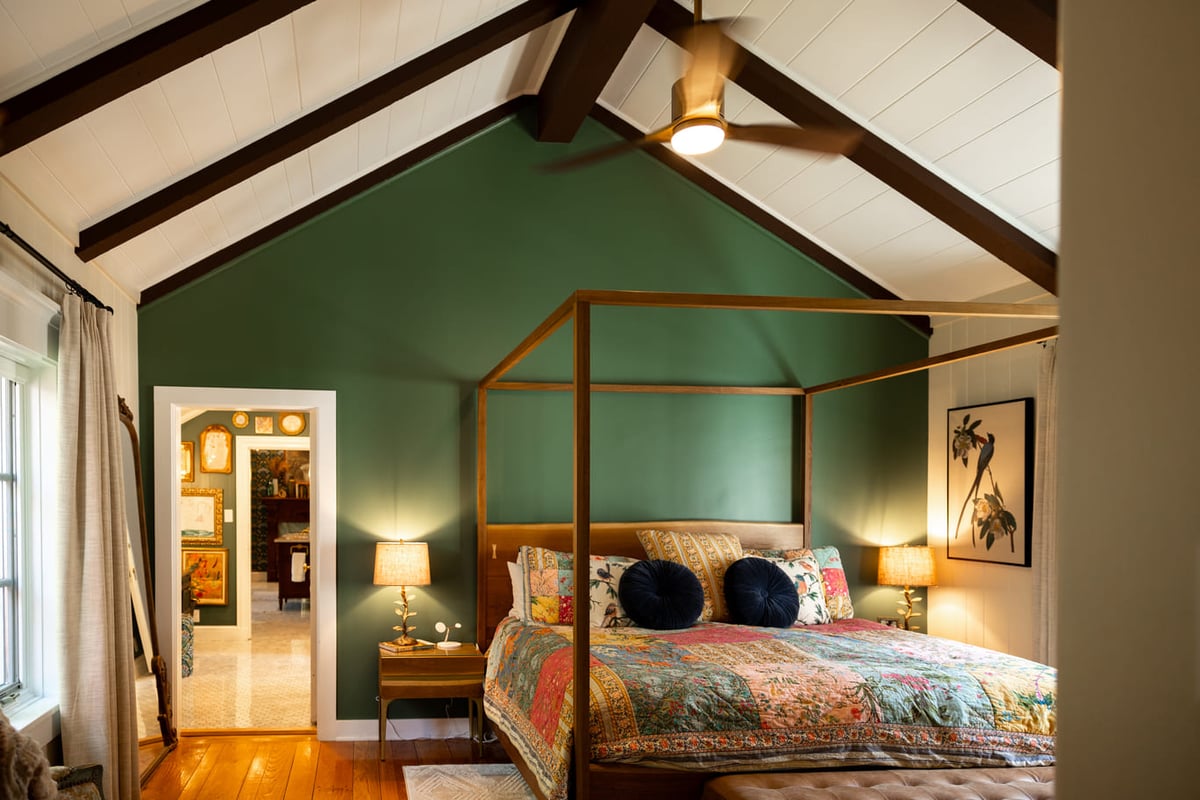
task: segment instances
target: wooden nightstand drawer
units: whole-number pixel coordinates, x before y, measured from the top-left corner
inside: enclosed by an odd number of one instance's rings
[[[379,729],[380,760],[385,754],[386,726],[388,707],[394,699],[466,698],[468,702],[468,724],[473,739],[478,743],[482,737],[482,712],[483,681],[486,669],[486,658],[473,643],[451,650],[430,649],[398,653],[379,651],[378,680],[380,706]]]
[[[486,669],[486,659],[474,644],[465,644],[461,647],[453,650],[423,650],[407,653],[385,654],[381,652],[379,656],[379,673],[381,678],[425,676],[436,678],[455,676],[478,676],[481,680]]]

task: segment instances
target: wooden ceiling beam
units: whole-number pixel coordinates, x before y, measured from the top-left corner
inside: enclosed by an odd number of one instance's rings
[[[320,107],[80,231],[77,254],[82,261],[91,260],[196,205],[381,110],[566,13],[578,5],[578,0],[525,0],[527,1]]]
[[[857,149],[846,157],[991,253],[1047,291],[1055,294],[1057,286],[1057,254],[874,134],[867,130]],[[736,76],[736,83],[770,107],[798,125],[815,123],[858,128],[859,124],[758,56],[739,47],[743,65]],[[682,47],[682,35],[692,21],[692,14],[672,0],[658,0],[646,23]]]
[[[549,68],[538,95],[538,125],[537,140],[545,142],[571,142],[586,117],[646,18],[656,0],[622,0],[616,3],[605,0],[589,0],[577,9]]]
[[[1058,0],[958,0],[961,4],[995,27],[1051,66],[1057,68],[1058,12]]]
[[[211,0],[76,65],[23,92],[0,103],[0,157],[124,95],[269,24],[308,4],[314,0]]]

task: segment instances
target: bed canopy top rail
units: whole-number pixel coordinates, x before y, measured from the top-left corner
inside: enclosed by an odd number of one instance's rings
[[[591,384],[591,307],[595,305],[637,307],[748,310],[894,315],[964,316],[1057,319],[1057,304],[1038,305],[760,296],[684,293],[578,290],[573,294],[480,381],[477,405],[477,504],[478,576],[487,575],[487,396],[489,389],[573,391],[573,535],[575,608],[586,608],[589,576],[588,559],[577,555],[590,553],[590,423],[592,391],[609,391],[704,394],[782,394],[805,395],[854,386],[1056,337],[1057,328],[1048,328],[956,352],[809,388],[666,386],[646,384]],[[572,382],[500,382],[501,378],[568,321],[574,321]],[[574,784],[576,800],[587,800],[590,796],[589,680],[573,681]],[[812,412],[806,399],[803,416],[803,493],[806,539],[811,505]],[[575,676],[587,676],[590,656],[589,614],[575,614],[573,664]],[[487,615],[482,591],[477,602],[477,627]]]

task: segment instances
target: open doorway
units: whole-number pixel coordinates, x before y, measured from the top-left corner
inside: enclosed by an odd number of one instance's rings
[[[192,409],[181,428],[181,478],[183,498],[201,491],[205,504],[215,492],[224,517],[217,541],[196,539],[184,514],[182,610],[183,614],[182,666],[179,673],[180,701],[175,714],[180,729],[309,729],[315,720],[311,670],[310,439],[300,433],[308,423],[304,412],[254,408],[234,412]],[[214,473],[201,471],[199,437],[205,431],[232,435],[231,463],[221,462]],[[207,557],[219,560],[221,587],[214,592],[190,572]],[[293,435],[275,436],[264,431],[290,430]],[[296,423],[289,428],[279,420]]]
[[[187,408],[201,408],[231,413],[245,409],[273,409],[276,413],[295,412],[306,414],[310,478],[309,573],[312,595],[307,605],[310,663],[310,719],[315,719],[319,739],[332,738],[336,719],[336,619],[335,598],[336,552],[336,408],[334,392],[302,390],[220,389],[200,387],[155,387],[155,456],[154,460],[156,573],[183,577],[181,518],[178,506],[183,486],[180,473],[181,421]],[[181,711],[180,678],[184,672],[183,643],[186,621],[183,617],[183,594],[177,581],[156,581],[157,606],[165,611],[159,621],[160,640],[172,671],[173,705]],[[254,599],[250,570],[239,570],[237,578],[242,596],[252,599],[246,607],[245,632],[251,633]],[[235,690],[216,697],[212,702],[235,706],[245,700]],[[250,519],[248,507],[231,515],[235,519]],[[305,445],[301,437],[292,436],[289,444],[298,448]]]

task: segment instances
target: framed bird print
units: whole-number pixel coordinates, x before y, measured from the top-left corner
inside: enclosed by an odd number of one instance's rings
[[[947,558],[1029,567],[1031,563],[1032,480],[1034,455],[1032,398],[1022,398],[1006,402],[957,408],[948,411],[947,444]]]

